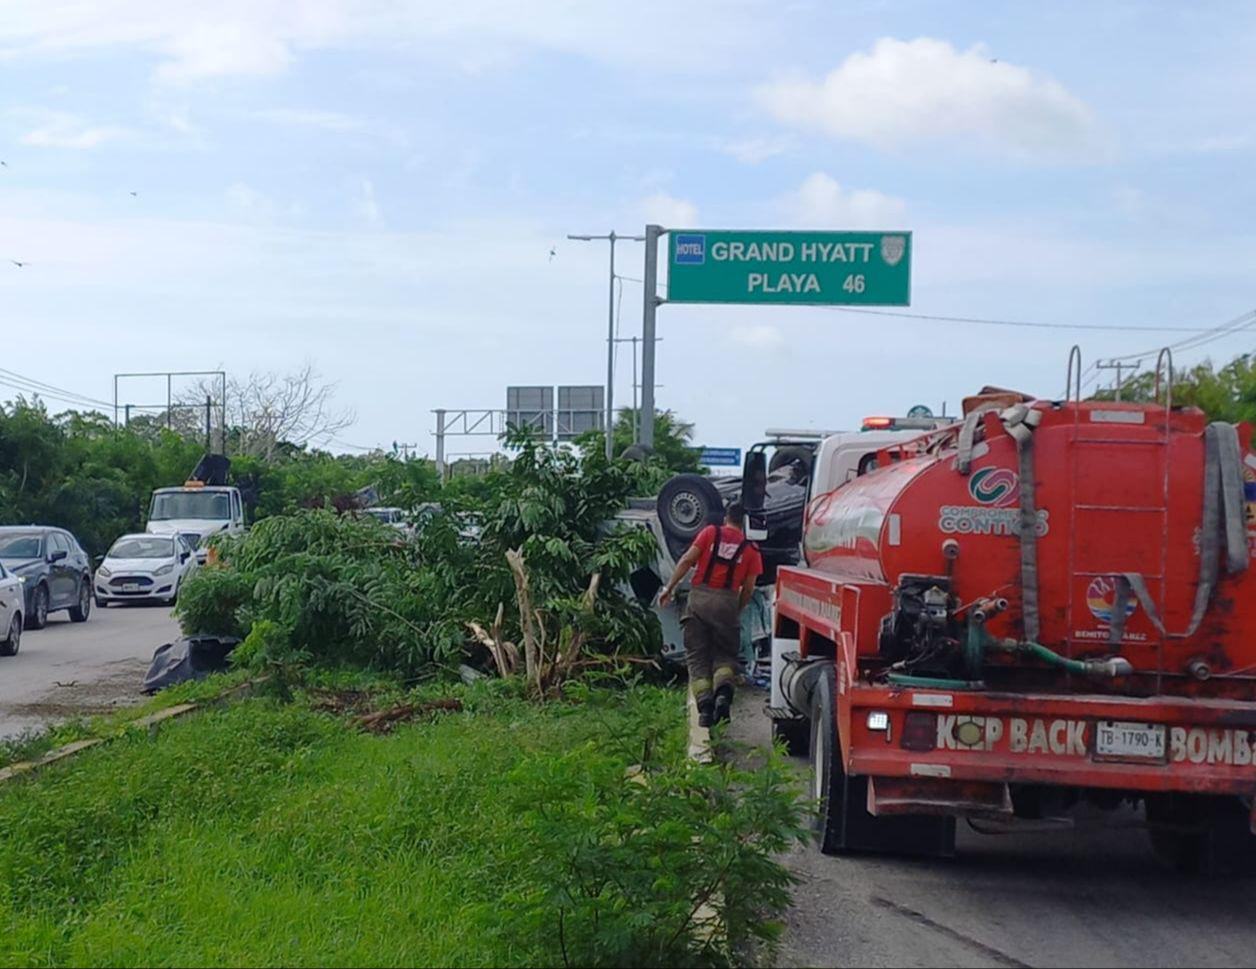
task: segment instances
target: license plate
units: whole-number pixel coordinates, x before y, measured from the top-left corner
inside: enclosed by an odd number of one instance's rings
[[[138,583],[124,583],[121,589],[125,592],[134,592],[139,591],[140,587]]]
[[[1166,754],[1166,729],[1164,725],[1116,721],[1102,721],[1096,724],[1095,757],[1163,761]]]

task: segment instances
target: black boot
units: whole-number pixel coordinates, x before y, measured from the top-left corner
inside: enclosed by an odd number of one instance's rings
[[[702,728],[711,728],[713,720],[714,701],[709,697],[705,699],[697,702],[698,716],[698,726]]]
[[[726,684],[717,690],[715,694],[713,716],[716,723],[726,722],[731,719],[731,707],[733,696],[733,689],[731,685]]]

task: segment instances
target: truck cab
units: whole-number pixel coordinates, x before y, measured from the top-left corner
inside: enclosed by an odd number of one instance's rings
[[[226,473],[230,463],[222,455],[206,455],[188,480],[181,486],[155,489],[151,497],[146,532],[158,534],[180,534],[195,551],[198,563],[204,564],[208,551],[202,541],[214,534],[243,532],[245,528],[244,503],[239,489],[226,484]]]

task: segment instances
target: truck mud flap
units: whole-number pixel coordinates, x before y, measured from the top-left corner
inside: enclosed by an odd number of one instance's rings
[[[897,778],[877,777],[868,779],[867,812],[877,818],[901,815],[945,814],[959,816],[1001,819],[1013,817],[1013,803],[1008,785],[1000,783],[952,781],[927,778]]]
[[[955,853],[956,817],[936,813],[903,813],[876,816],[868,810],[872,794],[869,777],[845,777],[846,797],[837,849],[850,852],[868,852],[953,857]]]

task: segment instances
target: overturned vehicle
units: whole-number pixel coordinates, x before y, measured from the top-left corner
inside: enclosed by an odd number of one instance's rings
[[[758,544],[765,565],[754,599],[743,615],[742,635],[744,658],[751,673],[758,657],[765,660],[770,643],[771,598],[778,568],[800,563],[803,528],[810,496],[828,493],[837,485],[875,469],[878,451],[949,423],[949,419],[928,417],[869,417],[860,431],[768,430],[764,439],[748,450],[742,475],[710,477],[692,473],[678,474],[666,482],[656,497],[636,498],[617,517],[618,522],[650,531],[656,547],[655,559],[636,570],[630,578],[632,594],[644,605],[654,607],[662,627],[665,655],[675,657],[683,648],[680,620],[685,607],[689,585],[688,577],[679,587],[672,606],[657,607],[656,596],[697,534],[707,525],[722,522],[727,504],[740,500],[747,510],[747,535]]]

